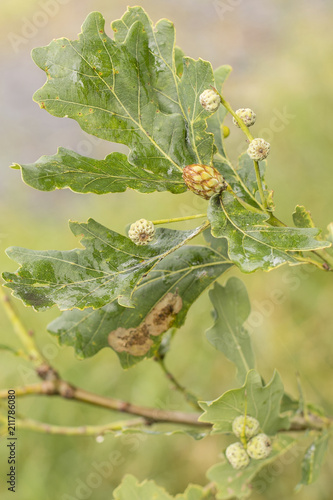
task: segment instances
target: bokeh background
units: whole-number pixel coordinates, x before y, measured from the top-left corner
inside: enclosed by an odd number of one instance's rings
[[[245,0],[140,0],[154,21],[165,16],[176,24],[178,45],[191,57],[210,60],[214,67],[230,63],[234,70],[225,87],[225,94],[235,108],[250,107],[257,112],[256,135],[264,137],[272,143],[267,182],[274,191],[278,216],[290,224],[293,208],[298,202],[310,209],[317,225],[324,229],[333,218],[332,201],[332,172],[333,47],[332,24],[333,5],[331,1]],[[17,266],[4,255],[5,247],[16,245],[36,249],[70,249],[78,245],[67,226],[68,219],[85,221],[89,216],[119,232],[137,216],[155,219],[200,212],[205,204],[188,193],[177,196],[166,193],[146,196],[133,192],[100,196],[75,194],[68,190],[49,193],[38,192],[23,184],[18,171],[9,169],[11,162],[34,163],[42,154],[54,154],[58,146],[67,147],[87,156],[102,158],[111,151],[126,149],[86,135],[74,121],[52,117],[32,102],[31,96],[44,82],[45,76],[31,61],[30,52],[33,47],[47,44],[54,38],[65,36],[75,38],[86,15],[93,10],[102,11],[108,24],[125,13],[128,0],[0,0],[1,109],[0,162],[0,269],[13,272]],[[75,498],[108,499],[126,471],[141,479],[152,478],[173,493],[182,491],[189,481],[205,484],[205,470],[217,460],[228,439],[216,437],[197,442],[186,436],[133,438],[106,437],[103,443],[87,437],[62,437],[39,434],[21,430],[18,443],[17,498],[50,500]],[[276,367],[281,374],[287,390],[297,398],[296,371],[300,374],[307,399],[324,407],[327,413],[333,414],[332,387],[331,381],[333,340],[332,276],[318,271],[282,268],[271,272],[244,276],[258,321],[251,333],[261,373],[267,381]],[[28,328],[33,330],[44,353],[65,378],[87,389],[141,404],[178,409],[188,409],[181,396],[171,390],[168,382],[153,361],[147,361],[124,372],[112,350],[104,350],[90,360],[78,361],[71,347],[59,347],[55,339],[46,332],[46,324],[59,314],[56,309],[38,314],[15,300],[15,306]],[[166,363],[182,383],[207,401],[236,385],[234,367],[206,342],[204,332],[212,323],[208,298],[205,293],[189,313],[187,324],[178,332]],[[55,398],[30,397],[16,401],[20,414],[46,422],[67,425],[106,423],[118,416],[102,410]],[[253,492],[253,499],[294,499],[293,489],[299,478],[301,453],[293,461],[265,477],[265,487]],[[6,388],[38,381],[31,367],[20,359],[0,350],[0,388]],[[297,495],[304,500],[327,500],[333,497],[332,473],[333,459],[329,453],[319,481]],[[88,484],[90,475],[116,450],[121,458],[111,474],[80,497],[76,492],[77,485]],[[13,498],[4,485],[7,471],[5,442],[0,439],[0,499]],[[1,344],[18,345],[9,322],[0,309]],[[246,147],[240,132],[231,127],[229,150],[234,157]],[[282,290],[284,302],[273,306],[272,291]]]

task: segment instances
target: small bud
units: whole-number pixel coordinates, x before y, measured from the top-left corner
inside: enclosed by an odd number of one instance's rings
[[[209,112],[215,112],[218,108],[220,105],[221,100],[220,99],[219,95],[212,89],[207,89],[199,96],[200,103],[203,107],[205,109]]]
[[[221,192],[227,188],[227,184],[223,177],[214,167],[205,165],[194,164],[184,167],[183,172],[183,178],[185,183],[190,190],[196,194],[206,199],[208,199],[217,193]]]
[[[257,460],[263,459],[268,457],[271,452],[272,448],[271,441],[267,435],[263,433],[261,433],[252,438],[247,445],[247,452],[250,457]]]
[[[153,223],[144,219],[140,219],[131,225],[128,233],[129,238],[137,245],[145,245],[153,239],[155,232],[155,228]]]
[[[243,436],[243,432],[246,439],[252,438],[254,436],[259,432],[260,424],[258,420],[248,415],[244,416],[245,415],[240,415],[233,420],[232,426],[232,430],[234,434],[238,437]]]
[[[225,126],[223,126],[223,137],[226,138],[230,135],[230,131],[229,127]]]
[[[225,453],[226,457],[230,464],[234,469],[242,469],[247,467],[250,463],[250,459],[246,451],[241,443],[237,442],[228,446]]]
[[[260,161],[265,159],[268,155],[270,151],[270,144],[263,139],[261,138],[257,138],[252,140],[247,150],[247,153],[253,161]]]
[[[251,109],[247,108],[240,108],[242,109],[238,109],[235,113],[243,122],[247,127],[251,126],[255,123],[256,119],[256,115]],[[235,118],[233,118],[233,122],[236,127],[241,128]]]

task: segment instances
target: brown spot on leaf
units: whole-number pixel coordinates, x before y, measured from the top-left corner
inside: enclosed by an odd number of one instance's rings
[[[126,352],[134,356],[143,356],[149,351],[153,344],[153,340],[149,336],[157,336],[163,333],[169,329],[174,321],[176,315],[181,309],[183,304],[180,296],[176,293],[169,292],[162,298],[150,312],[139,326],[135,328],[131,328],[127,329],[120,327],[110,333],[108,337],[108,343],[116,352]]]
[[[181,310],[182,306],[182,300],[180,296],[176,293],[174,294],[170,292],[163,298],[159,302],[147,316],[145,320],[145,323],[149,331],[149,335],[157,336],[164,332],[168,330],[174,321],[176,314]]]
[[[137,328],[133,328],[127,329],[120,327],[110,333],[108,338],[109,344],[115,351],[120,352],[126,352],[134,356],[142,356],[148,352],[154,342],[149,338],[147,330],[143,325]]]

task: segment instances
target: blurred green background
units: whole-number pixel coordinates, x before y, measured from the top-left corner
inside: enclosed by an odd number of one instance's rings
[[[290,224],[293,208],[298,202],[310,209],[317,225],[324,229],[333,218],[332,202],[332,147],[333,71],[332,3],[328,0],[293,2],[285,0],[255,1],[141,0],[154,22],[163,17],[171,18],[176,25],[178,45],[191,57],[210,60],[214,65],[231,64],[234,70],[225,87],[225,94],[235,108],[250,107],[258,113],[255,134],[272,142],[267,180],[275,195],[278,216]],[[68,190],[49,193],[38,192],[23,184],[18,171],[7,168],[13,162],[31,163],[44,154],[54,154],[58,146],[68,147],[84,155],[102,158],[112,150],[127,151],[124,147],[107,143],[85,134],[74,121],[52,117],[32,102],[31,96],[44,82],[45,76],[31,61],[30,52],[33,47],[47,44],[54,38],[65,36],[75,38],[86,15],[93,10],[102,11],[108,24],[123,15],[128,0],[0,0],[1,108],[1,199],[0,256],[1,270],[13,271],[17,267],[3,252],[10,244],[36,249],[70,249],[78,245],[67,226],[68,219],[83,221],[90,217],[121,233],[127,224],[138,217],[155,219],[201,212],[206,203],[189,193],[177,196],[165,193],[144,196],[134,192],[101,196],[75,194]],[[110,499],[114,488],[127,471],[141,479],[152,478],[173,493],[182,491],[189,481],[205,484],[205,470],[218,460],[227,440],[218,436],[197,442],[186,436],[133,438],[106,437],[103,443],[87,437],[62,437],[39,434],[21,430],[18,443],[17,497],[21,500],[63,500],[77,498],[76,487],[93,481],[91,474],[117,449],[121,460],[110,475],[88,490],[83,498]],[[287,390],[297,397],[296,372],[300,373],[307,398],[333,414],[332,387],[331,383],[333,338],[332,276],[315,270],[284,269],[244,276],[255,311],[262,316],[251,333],[261,373],[267,381],[276,367],[281,374]],[[82,361],[76,359],[72,348],[60,347],[46,331],[46,324],[59,314],[56,309],[38,314],[15,300],[15,306],[28,328],[33,330],[44,353],[66,379],[89,390],[147,405],[180,409],[189,409],[178,394],[171,390],[168,382],[153,361],[147,361],[124,372],[112,350],[103,350],[94,358]],[[206,342],[204,332],[212,323],[208,298],[205,293],[188,315],[187,324],[178,332],[166,363],[181,382],[207,401],[236,386],[234,367]],[[119,415],[57,398],[28,397],[17,400],[17,409],[23,415],[54,424],[73,425],[107,423]],[[253,492],[253,499],[288,500],[294,498],[293,489],[299,478],[301,453],[291,463],[267,475],[264,488]],[[5,388],[36,382],[37,378],[27,363],[0,350],[0,387]],[[332,473],[333,460],[330,454],[319,481],[297,495],[304,500],[327,500],[333,497]],[[0,491],[2,500],[13,498],[4,485],[7,471],[5,441],[0,441]],[[233,128],[228,117],[231,133],[228,143],[234,157],[246,148],[241,132]],[[0,309],[1,343],[18,346],[11,326]],[[284,302],[272,306],[271,294],[276,288],[283,292]]]

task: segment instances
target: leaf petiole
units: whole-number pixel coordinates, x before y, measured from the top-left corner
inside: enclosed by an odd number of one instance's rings
[[[171,223],[178,222],[195,219],[202,218],[206,217],[207,214],[198,214],[196,215],[188,216],[184,217],[174,218],[164,219],[152,221],[153,225],[167,224]]]

